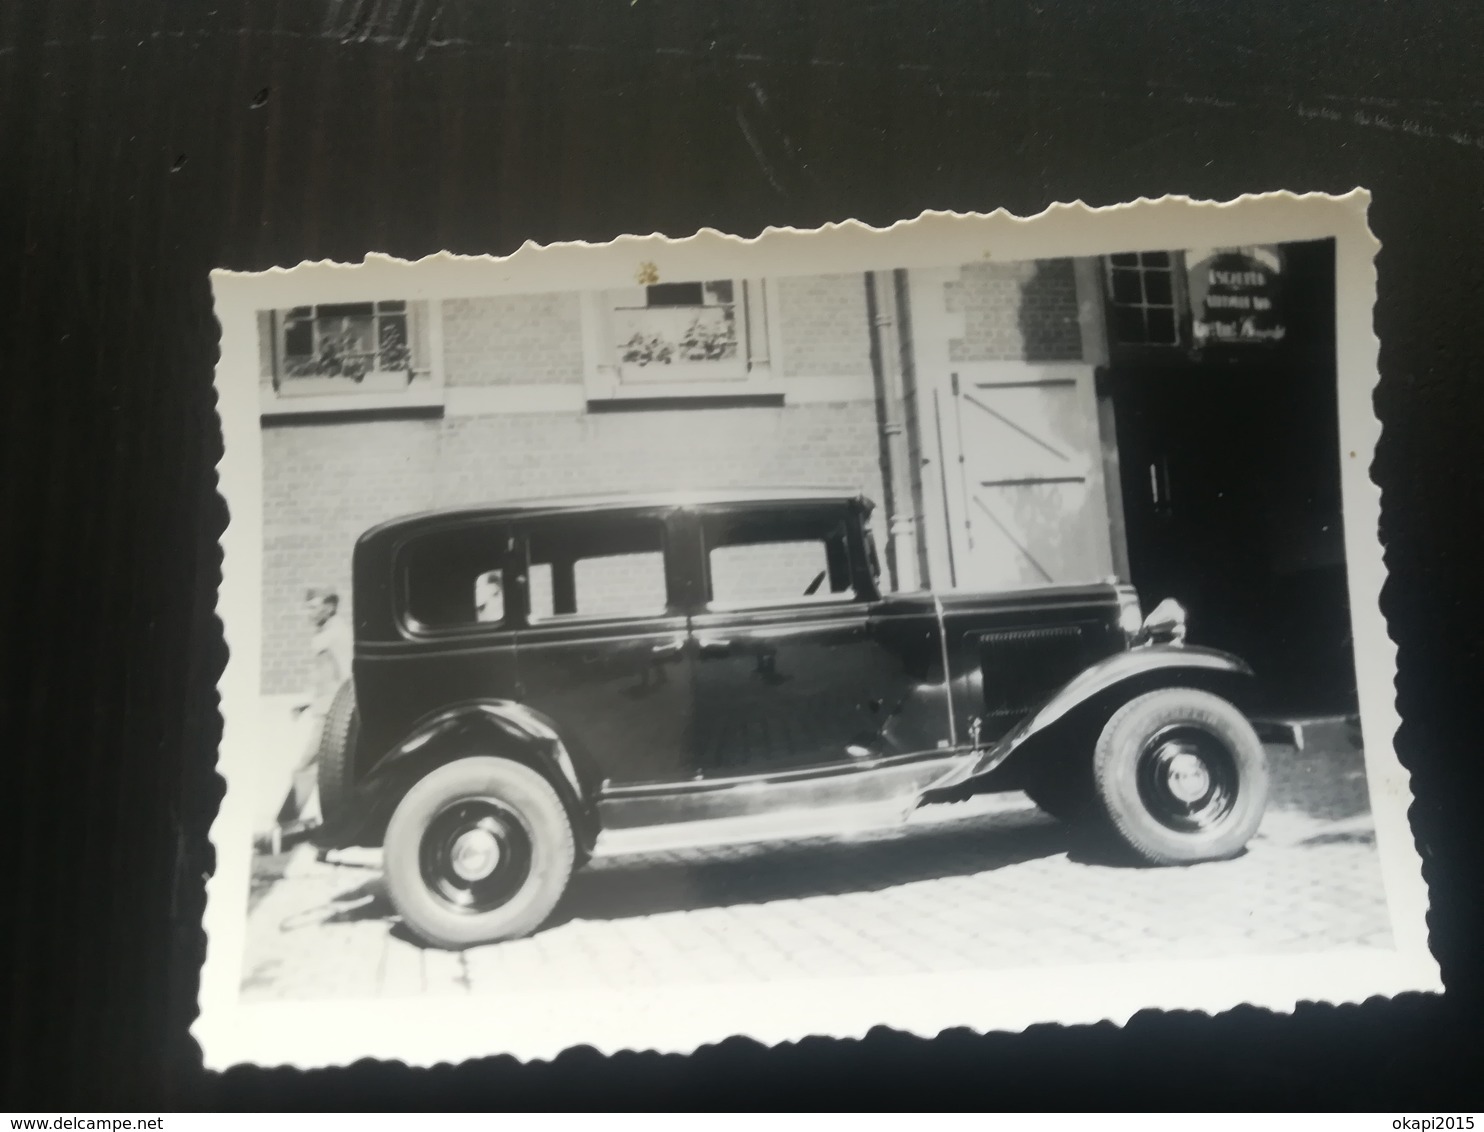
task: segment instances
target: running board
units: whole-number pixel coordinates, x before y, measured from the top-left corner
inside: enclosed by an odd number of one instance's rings
[[[916,803],[904,807],[900,799],[873,803],[759,813],[621,829],[604,829],[598,836],[592,852],[593,859],[762,842],[848,836],[894,828],[906,821]]]

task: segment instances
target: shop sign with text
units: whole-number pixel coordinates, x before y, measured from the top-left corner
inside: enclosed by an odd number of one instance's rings
[[[1282,301],[1283,265],[1281,249],[1271,246],[1252,246],[1233,248],[1194,249],[1186,253],[1187,279],[1192,321],[1192,339],[1196,347],[1266,345],[1282,341],[1287,332]]]

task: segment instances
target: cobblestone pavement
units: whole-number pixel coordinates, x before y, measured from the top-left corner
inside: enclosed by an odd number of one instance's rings
[[[598,861],[577,874],[550,924],[531,938],[452,953],[420,947],[404,932],[385,895],[374,853],[355,864],[320,864],[307,849],[291,854],[280,878],[256,884],[248,923],[243,995],[248,1000],[484,993],[509,985],[640,985],[854,973],[888,974],[1086,962],[1300,952],[1342,946],[1389,946],[1390,937],[1360,753],[1332,736],[1321,749],[1268,748],[1275,790],[1264,825],[1244,856],[1231,861],[1165,869],[1114,866],[1084,852],[1074,831],[1054,822],[1017,793],[926,809],[901,829],[846,841],[815,841]]]

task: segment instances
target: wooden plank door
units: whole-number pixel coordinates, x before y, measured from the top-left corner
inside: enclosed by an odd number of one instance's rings
[[[950,472],[947,494],[959,588],[995,588],[1096,581],[1114,574],[1093,369],[1087,365],[1015,363],[959,363],[950,375],[950,435],[943,437],[950,468],[957,465],[957,483]]]

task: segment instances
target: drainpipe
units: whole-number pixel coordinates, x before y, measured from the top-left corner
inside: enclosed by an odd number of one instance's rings
[[[870,338],[870,358],[874,383],[878,433],[878,445],[884,496],[884,514],[888,531],[886,552],[887,566],[893,589],[902,593],[919,589],[917,522],[910,476],[911,464],[903,400],[900,339],[890,300],[894,293],[894,282],[890,272],[865,273],[865,292]]]

